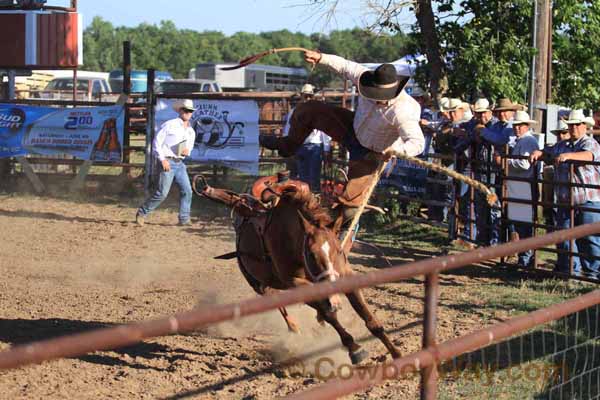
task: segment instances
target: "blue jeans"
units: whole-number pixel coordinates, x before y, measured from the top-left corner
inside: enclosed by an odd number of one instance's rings
[[[320,192],[322,154],[321,145],[310,143],[301,146],[296,153],[297,161],[296,163],[297,167],[298,179],[309,184],[311,190],[314,194]]]
[[[519,265],[530,268],[534,267],[533,263],[534,263],[534,250],[529,250],[518,254],[518,261]],[[533,227],[528,225],[521,224],[515,221],[514,225],[514,229],[519,235],[519,239],[524,239],[529,238],[533,236]]]
[[[459,210],[459,214],[461,218],[464,223],[463,235],[467,238],[471,240],[475,240],[477,236],[477,220],[475,216],[475,200],[471,204],[471,194],[470,189],[466,185],[461,182],[460,187]],[[471,232],[471,225],[473,229],[473,232]]]
[[[500,224],[501,214],[499,209],[489,205],[486,199],[486,196],[478,192],[475,195],[475,214],[477,233],[477,241],[485,245],[493,246],[499,244],[500,240]]]
[[[591,277],[600,278],[600,259],[589,258],[583,255],[579,256],[573,256],[573,272],[579,274],[582,272]],[[574,241],[571,251],[576,253],[578,252],[596,257],[600,257],[600,235],[590,235],[578,239]],[[593,211],[575,210],[575,217],[574,226],[583,225],[600,221],[600,202],[585,202],[579,206],[594,209]],[[557,214],[557,219],[556,224],[558,229],[566,229],[570,228],[570,212],[566,209],[559,208]],[[569,272],[569,266],[568,255],[564,254],[558,254],[557,270],[564,272]],[[569,250],[571,242],[567,241],[556,245],[560,249]]]
[[[167,197],[174,179],[180,189],[179,222],[184,223],[190,220],[192,197],[192,190],[186,166],[182,161],[178,162],[169,159],[170,171],[166,171],[162,170],[159,176],[159,182],[157,191],[149,198],[148,197],[138,211],[139,214],[145,217],[159,206]]]

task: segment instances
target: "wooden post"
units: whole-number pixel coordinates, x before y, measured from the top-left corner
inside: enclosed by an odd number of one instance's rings
[[[534,80],[532,87],[532,96],[530,96],[530,110],[532,119],[537,121],[538,126],[542,130],[543,114],[536,106],[545,103],[547,96],[547,85],[549,37],[548,33],[549,29],[549,24],[550,0],[536,0],[536,11],[534,27],[538,28],[534,30],[535,40],[535,47],[537,50],[533,67],[532,76]]]
[[[129,95],[131,92],[131,47],[129,41],[124,41],[123,44],[123,92]]]
[[[9,70],[7,74],[8,76],[8,99],[10,100],[14,100],[16,96],[15,85],[15,79],[16,75],[15,70]]]
[[[148,197],[150,194],[150,185],[152,173],[152,157],[153,159],[152,145],[154,134],[154,105],[155,101],[154,92],[154,87],[155,69],[148,69],[147,76],[147,127],[145,145],[146,148],[145,153],[145,162],[144,185],[145,196]]]
[[[32,166],[25,157],[21,156],[17,156],[16,159],[21,165],[25,174],[32,184],[35,191],[39,194],[44,192],[45,188],[43,184],[33,170]]]
[[[548,3],[548,38],[547,71],[547,77],[546,82],[547,86],[546,93],[546,103],[552,103],[552,78],[553,70],[552,72],[553,64],[552,66],[553,56],[553,6],[551,0]]]
[[[131,47],[129,41],[123,41],[123,92],[128,96],[131,92]],[[129,149],[131,145],[130,140],[130,131],[129,108],[125,107],[124,131],[123,142],[123,163],[130,163],[130,151]],[[127,169],[123,168],[123,175],[127,172]]]

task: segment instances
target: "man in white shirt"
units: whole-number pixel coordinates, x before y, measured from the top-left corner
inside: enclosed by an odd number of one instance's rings
[[[160,128],[153,141],[154,154],[160,162],[161,169],[157,191],[150,197],[144,201],[143,205],[137,210],[136,221],[138,225],[143,226],[145,218],[165,200],[170,190],[173,180],[178,184],[180,191],[179,226],[191,225],[190,217],[192,198],[192,191],[189,177],[183,159],[191,153],[195,139],[195,132],[190,125],[190,121],[195,108],[192,100],[180,100],[175,102],[173,108],[179,115],[178,117],[167,121]]]
[[[387,160],[398,154],[418,155],[424,150],[424,137],[419,124],[421,110],[419,104],[403,90],[410,77],[398,77],[394,66],[390,64],[383,64],[373,71],[359,64],[334,55],[309,50],[304,52],[304,57],[307,62],[314,64],[323,64],[349,79],[358,87],[359,97],[355,112],[318,101],[309,101],[298,105],[291,119],[290,131],[288,137],[260,136],[260,142],[263,147],[278,151],[281,156],[294,155],[314,128],[325,132],[334,140],[344,145],[350,151],[349,180],[344,192],[338,199],[344,206],[344,215],[348,219],[361,203],[378,165],[378,159]]]
[[[519,179],[523,178],[530,179],[537,175],[537,169],[528,158],[511,158],[507,159],[508,175],[505,179],[506,185],[506,194],[508,198],[532,201],[537,201],[538,197],[537,184],[535,183],[516,180],[510,178]],[[530,119],[528,112],[518,110],[515,114],[512,124],[513,131],[516,138],[515,145],[511,150],[510,156],[530,156],[539,149],[538,141],[531,132],[531,125],[536,124],[535,120]],[[508,218],[514,226],[514,230],[518,233],[520,240],[533,236],[534,210],[531,204],[508,202],[507,206]],[[518,254],[518,262],[521,267],[533,268],[535,260],[533,256],[533,251],[529,250]]]

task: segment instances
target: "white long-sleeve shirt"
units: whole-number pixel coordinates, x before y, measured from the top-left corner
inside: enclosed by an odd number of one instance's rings
[[[186,147],[191,154],[195,139],[195,132],[191,126],[186,127],[185,129],[183,120],[180,117],[164,122],[153,141],[154,153],[161,162],[167,158],[178,158],[182,159],[185,157],[176,155],[178,144],[185,141]]]
[[[425,140],[419,124],[421,109],[420,105],[410,96],[403,89],[398,95],[384,106],[379,105],[374,101],[359,96],[353,124],[356,136],[359,142],[365,147],[376,152],[382,152],[390,148],[397,154],[405,154],[415,156],[423,153]],[[361,65],[338,56],[323,53],[320,63],[329,67],[353,82],[357,86],[361,74],[368,69]]]

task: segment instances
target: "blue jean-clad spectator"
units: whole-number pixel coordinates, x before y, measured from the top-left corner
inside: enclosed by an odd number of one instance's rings
[[[186,166],[183,161],[170,159],[168,162],[171,168],[167,171],[161,171],[159,178],[158,187],[155,193],[149,198],[145,202],[138,210],[138,214],[145,217],[159,206],[167,197],[173,182],[176,182],[180,189],[179,224],[184,225],[189,224],[191,212],[192,190]]]
[[[529,158],[507,158],[508,175],[506,181],[507,198],[519,199],[529,201],[537,201],[537,185],[531,182],[514,180],[510,178],[532,179],[538,175],[538,167],[530,162]],[[526,111],[517,111],[513,123],[513,129],[515,136],[515,144],[509,155],[517,157],[528,157],[534,152],[539,150],[539,145],[537,140],[532,134],[529,126],[537,122],[531,119]],[[507,207],[508,219],[512,221],[512,230],[518,233],[521,240],[533,236],[534,205],[509,201]],[[518,261],[521,266],[528,267],[534,267],[534,253],[532,249],[518,254]]]
[[[177,100],[173,106],[174,111],[178,113],[179,117],[167,121],[161,126],[153,141],[153,148],[154,156],[160,161],[161,171],[159,177],[158,188],[154,194],[145,200],[137,211],[136,222],[139,226],[144,226],[145,218],[163,202],[167,197],[173,182],[177,183],[180,189],[179,225],[191,225],[190,214],[192,199],[192,190],[186,166],[182,160],[191,154],[194,144],[196,134],[190,123],[195,108],[193,100]]]
[[[304,142],[296,153],[296,170],[298,179],[309,184],[310,188],[313,193],[318,193],[321,189],[321,173],[322,161],[324,152],[329,152],[331,147],[331,138],[325,133],[315,128],[306,138]],[[300,93],[301,98],[300,101],[305,102],[314,98],[314,87],[310,84],[304,84]],[[286,117],[286,123],[283,130],[283,136],[287,136],[289,132],[291,118],[294,112],[293,108]]]
[[[600,189],[581,187],[585,185],[600,185],[600,166],[589,164],[576,164],[572,176],[570,173],[571,161],[600,162],[600,146],[594,138],[587,135],[587,129],[594,125],[594,120],[589,117],[585,117],[582,110],[572,110],[566,122],[568,126],[570,138],[558,143],[550,149],[534,152],[531,157],[532,161],[543,160],[547,162],[554,162],[556,166],[555,179],[560,182],[572,182],[573,188],[566,185],[556,185],[555,188],[559,205],[576,204],[573,226],[577,226],[600,221]],[[556,246],[560,249],[569,249],[574,252],[579,250],[579,262],[581,269],[575,269],[575,273],[581,273],[592,278],[600,278],[600,235],[590,235],[576,240],[571,250],[569,240]],[[560,206],[557,215],[557,227],[562,228],[567,228],[571,225],[569,208]],[[556,269],[561,272],[569,272],[568,256],[559,254]]]
[[[309,184],[311,190],[314,194],[320,192],[321,170],[323,155],[322,145],[315,143],[307,143],[300,147],[296,154],[296,162],[298,179]]]

